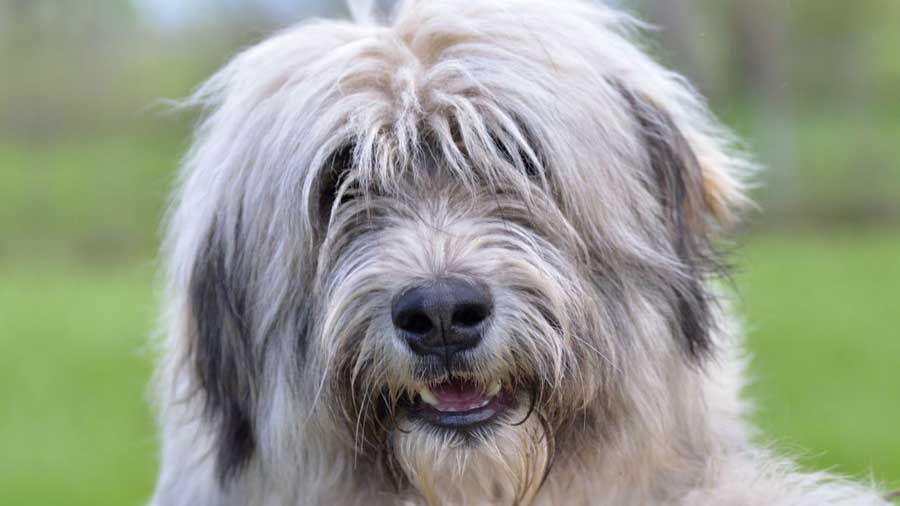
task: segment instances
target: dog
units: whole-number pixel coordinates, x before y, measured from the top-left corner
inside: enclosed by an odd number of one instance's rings
[[[638,47],[644,24],[612,7],[574,0],[408,0],[386,17],[358,8],[355,21],[313,21],[288,29],[240,53],[186,102],[203,111],[173,199],[163,251],[166,264],[165,329],[156,387],[163,436],[161,469],[153,506],[407,505],[661,505],[708,506],[885,505],[878,491],[823,474],[807,473],[755,443],[740,394],[746,359],[717,247],[747,206],[746,187],[754,167],[685,79],[656,63]]]

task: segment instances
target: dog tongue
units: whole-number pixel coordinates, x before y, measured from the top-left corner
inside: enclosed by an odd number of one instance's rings
[[[430,387],[432,393],[438,401],[437,408],[441,411],[454,411],[456,412],[467,411],[480,407],[486,404],[488,399],[482,391],[476,384],[462,380],[452,379],[452,380],[436,385]]]

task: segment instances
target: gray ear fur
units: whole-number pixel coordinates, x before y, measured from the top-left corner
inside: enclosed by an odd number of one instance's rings
[[[193,269],[190,285],[190,300],[192,331],[191,356],[193,366],[204,401],[204,415],[218,428],[215,443],[216,472],[222,483],[243,468],[253,455],[256,441],[252,414],[254,410],[256,367],[249,332],[246,294],[248,281],[239,264],[239,250],[233,247],[238,243],[237,238],[229,240],[233,248],[229,252],[223,239],[213,232],[204,248],[198,256]]]
[[[691,357],[697,358],[709,351],[712,345],[710,336],[713,319],[711,312],[711,301],[706,284],[707,276],[723,269],[711,244],[711,207],[706,200],[702,168],[692,147],[670,115],[650,100],[633,93],[622,85],[616,85],[633,113],[649,160],[651,188],[662,206],[664,224],[673,249],[682,267],[680,273],[669,281],[674,309],[678,319],[677,328],[683,346]]]

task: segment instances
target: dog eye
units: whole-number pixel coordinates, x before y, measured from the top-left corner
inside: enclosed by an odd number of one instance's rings
[[[530,158],[526,156],[522,156],[524,166],[526,175],[531,179],[535,181],[541,181],[545,175],[542,170],[537,167]]]
[[[529,156],[525,149],[510,143],[501,142],[500,138],[495,134],[490,134],[499,153],[506,161],[512,165],[516,165],[520,164],[524,169],[525,175],[530,179],[537,182],[543,181],[546,177],[545,171],[537,165],[533,159]]]
[[[322,171],[319,184],[319,210],[323,220],[327,222],[338,198],[340,196],[339,206],[351,201],[358,193],[353,186],[345,187],[352,168],[352,160],[353,146],[347,146],[336,151]]]

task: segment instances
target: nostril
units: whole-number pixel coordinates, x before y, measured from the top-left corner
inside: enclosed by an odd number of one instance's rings
[[[476,303],[466,303],[458,306],[454,311],[452,315],[452,324],[458,326],[471,327],[479,324],[489,316],[490,312],[489,308],[485,305]]]
[[[394,324],[400,329],[415,334],[425,334],[431,331],[434,326],[430,318],[424,313],[416,311],[410,311],[399,315],[398,316]]]

